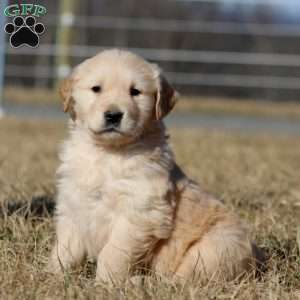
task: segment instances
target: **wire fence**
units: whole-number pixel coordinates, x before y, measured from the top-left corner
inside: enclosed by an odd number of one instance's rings
[[[189,62],[194,63],[230,64],[249,65],[261,65],[295,67],[300,67],[300,55],[286,54],[262,53],[257,53],[217,51],[209,51],[178,49],[156,49],[138,48],[130,47],[129,49],[137,53],[150,60],[161,61]],[[28,55],[45,56],[55,56],[60,55],[61,48],[58,49],[55,45],[45,44],[36,49],[28,48],[18,49],[8,48],[6,52],[10,55],[18,55],[22,54],[24,56]],[[105,49],[105,47],[80,45],[72,45],[69,50],[69,56],[74,57],[86,58],[95,54],[101,50]],[[8,69],[12,65],[7,65]]]
[[[300,91],[300,45],[294,52],[289,49],[285,54],[281,49],[280,53],[273,49],[269,52],[230,50],[214,50],[186,48],[158,48],[139,47],[125,42],[123,46],[141,55],[151,61],[168,64],[172,63],[175,68],[166,68],[166,72],[172,82],[177,85],[189,87],[212,87],[256,89],[268,89],[294,91]],[[150,32],[158,35],[168,32],[187,35],[192,34],[209,36],[211,40],[229,36],[231,41],[237,36],[252,39],[260,39],[264,41],[268,39],[288,39],[289,45],[298,40],[300,33],[300,24],[277,24],[245,22],[247,23],[171,19],[118,17],[73,15],[69,13],[70,21],[69,26],[75,32],[79,31],[84,33],[93,30],[108,30],[117,38],[134,31],[146,35]],[[59,72],[55,59],[67,51],[68,56],[79,61],[95,54],[103,48],[120,46],[120,43],[113,43],[99,46],[89,42],[84,44],[74,43],[67,45],[67,49],[62,45],[57,45],[55,35],[37,48],[22,47],[15,49],[6,44],[6,54],[8,58],[5,68],[5,75],[7,82],[11,82],[15,79],[31,79],[35,87],[40,79],[48,79],[53,83],[57,77],[64,75]],[[55,15],[48,15],[43,22],[47,28],[52,28],[54,33],[62,26],[62,19]],[[40,57],[39,63],[32,65],[24,64],[15,58]],[[284,74],[278,73],[274,74],[270,71],[263,73],[259,68],[265,69],[284,69]],[[210,2],[203,0],[180,0],[184,2]],[[272,2],[259,1],[267,6]],[[271,1],[276,5],[281,5],[280,1]],[[209,67],[203,70],[203,65],[212,67],[213,72]],[[181,68],[176,71],[176,65],[180,64]],[[217,65],[222,65],[223,69],[217,69]],[[244,6],[248,2],[240,1]],[[215,0],[211,2],[222,2]]]
[[[172,20],[166,20],[151,18],[129,18],[101,16],[91,16],[87,18],[86,16],[76,16],[74,22],[74,26],[81,28],[95,28],[121,30],[152,31],[158,31],[160,32],[165,31],[206,33],[215,34],[231,34],[265,36],[300,36],[300,25],[284,24],[276,25],[278,24],[267,24],[249,23],[237,24],[237,22],[221,22],[215,21],[211,22],[207,21],[185,20],[176,19]],[[46,21],[49,26],[57,25],[57,18],[54,14],[47,17]]]

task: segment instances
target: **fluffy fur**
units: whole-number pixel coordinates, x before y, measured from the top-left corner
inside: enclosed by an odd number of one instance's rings
[[[62,85],[61,92],[64,102],[64,110],[70,112],[70,136],[64,144],[60,153],[61,164],[58,170],[59,178],[56,217],[57,242],[53,249],[49,266],[52,271],[57,272],[79,263],[87,256],[97,260],[97,279],[109,282],[124,281],[140,269],[152,270],[158,274],[187,279],[194,278],[200,281],[227,279],[235,278],[256,265],[256,259],[247,230],[237,217],[227,211],[224,205],[211,196],[204,193],[198,185],[189,179],[185,175],[175,163],[173,154],[168,144],[162,119],[174,106],[177,94],[162,75],[158,67],[129,52],[115,49],[105,51],[79,65],[68,79]],[[115,109],[124,113],[121,123],[117,130],[106,131],[104,112]],[[132,93],[133,88],[141,93]],[[99,89],[93,89],[96,85]]]

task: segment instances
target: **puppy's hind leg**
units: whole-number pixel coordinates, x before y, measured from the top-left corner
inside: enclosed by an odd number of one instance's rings
[[[181,263],[178,267],[174,276],[186,279],[197,280],[203,283],[211,280],[215,281],[226,280],[231,280],[247,271],[256,264],[252,251],[252,246],[250,241],[247,236],[247,233],[240,224],[224,224],[219,223],[213,228],[198,241],[191,245],[191,246],[184,255]]]
[[[56,231],[57,235],[57,239],[54,247],[51,254],[50,260],[48,264],[47,270],[52,273],[57,273],[62,272],[72,266],[79,264],[83,260],[85,253],[85,249],[81,237],[80,233],[78,229],[74,223],[66,218],[59,218],[58,221]]]

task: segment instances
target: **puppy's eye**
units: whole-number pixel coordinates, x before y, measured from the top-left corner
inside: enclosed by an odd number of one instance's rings
[[[101,86],[97,85],[98,86],[94,86],[90,89],[94,92],[97,93],[101,92]]]
[[[133,96],[137,96],[141,94],[141,91],[133,87],[131,87],[130,90],[130,95]]]

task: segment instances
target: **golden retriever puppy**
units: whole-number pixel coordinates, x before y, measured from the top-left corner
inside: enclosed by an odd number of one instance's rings
[[[222,203],[202,191],[197,184],[185,176],[175,162],[173,154],[168,144],[163,119],[172,109],[176,101],[177,94],[164,77],[158,67],[127,51],[114,49],[104,51],[80,64],[64,82],[60,91],[63,100],[64,111],[70,113],[70,134],[60,153],[61,164],[58,170],[59,181],[56,214],[56,224],[57,242],[53,249],[49,267],[52,271],[57,272],[77,264],[86,256],[97,259],[97,268],[96,279],[108,282],[122,282],[141,269],[150,270],[161,275],[187,279],[194,278],[202,282],[208,280],[232,279],[256,265],[256,257],[246,229],[236,216],[226,210]]]

